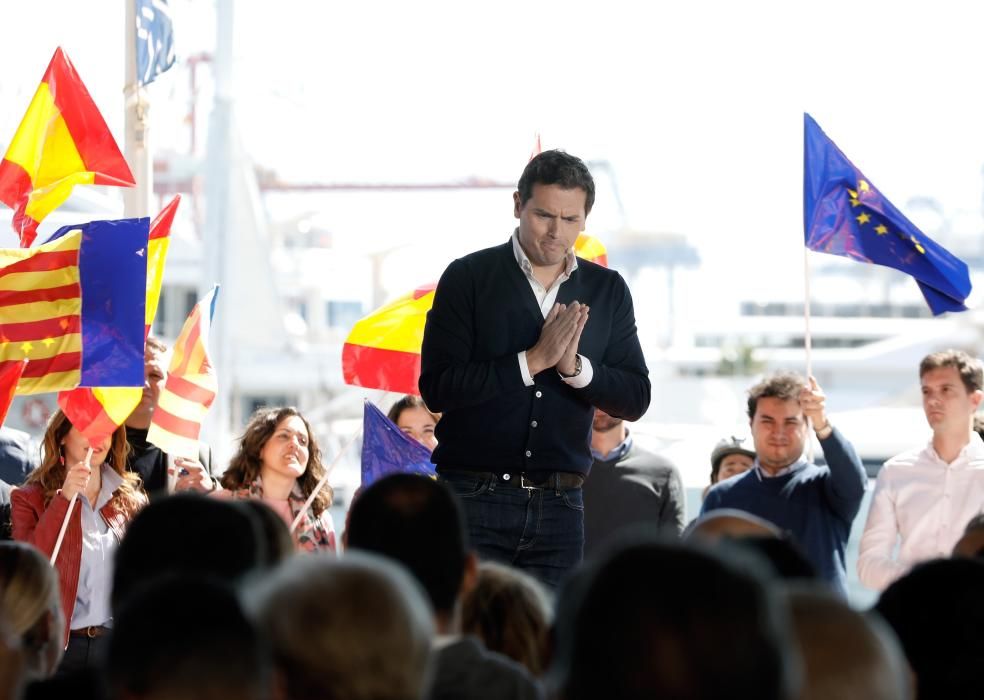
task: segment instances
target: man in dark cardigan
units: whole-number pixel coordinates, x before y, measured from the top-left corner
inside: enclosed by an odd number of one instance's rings
[[[442,413],[433,460],[441,477],[461,496],[467,514],[470,540],[482,557],[505,561],[553,585],[582,558],[584,535],[581,485],[591,465],[590,439],[593,406],[630,421],[640,418],[650,403],[648,372],[637,336],[631,294],[619,273],[575,257],[573,247],[594,201],[594,182],[583,161],[560,151],[547,151],[530,160],[514,194],[514,213],[520,224],[508,242],[454,260],[442,274],[424,332],[419,389],[430,410]]]

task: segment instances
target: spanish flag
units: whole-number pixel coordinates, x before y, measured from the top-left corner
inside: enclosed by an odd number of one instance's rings
[[[60,392],[57,403],[75,428],[81,432],[91,443],[100,441],[111,434],[124,423],[140,402],[143,391],[141,387],[111,387],[95,388],[80,387],[67,391]],[[159,300],[171,226],[181,195],[177,195],[158,215],[151,224],[147,252],[146,308],[145,317],[145,338],[149,333],[155,317]]]
[[[165,263],[169,246],[171,227],[178,207],[180,203],[180,195],[176,195],[161,211],[151,224],[149,236],[147,255],[146,318],[145,336],[150,333],[159,303]]]
[[[33,249],[0,249],[0,373],[12,363],[30,359],[18,384],[17,394],[53,392],[80,386],[142,386],[146,272],[146,252],[149,221],[145,218],[113,221],[98,221],[58,230],[49,241]]]
[[[381,308],[357,322],[353,327],[343,346],[342,361],[343,377],[346,384],[416,395],[420,392],[417,385],[420,373],[420,354],[427,312],[432,308],[436,284],[432,283],[421,287]],[[607,249],[597,238],[581,233],[575,243],[574,250],[578,257],[607,267]]]
[[[584,233],[581,233],[576,240],[574,246],[575,254],[580,258],[600,265],[608,268],[607,250],[600,240]]]
[[[343,377],[347,384],[408,394],[418,394],[417,382],[420,374],[420,355],[426,315],[432,306],[436,284],[432,283],[421,287],[383,307],[357,322],[352,329],[343,346],[342,359]]]
[[[218,385],[216,373],[208,354],[208,343],[218,290],[216,285],[203,299],[198,302],[187,319],[176,342],[166,381],[153,414],[147,440],[171,456],[198,459],[200,452],[199,438],[202,424],[209,408],[217,395]]]
[[[67,199],[75,185],[86,184],[133,186],[135,181],[102,116],[65,53],[58,47],[0,165],[0,201],[15,209],[12,224],[24,248],[30,246],[35,239],[39,223]]]

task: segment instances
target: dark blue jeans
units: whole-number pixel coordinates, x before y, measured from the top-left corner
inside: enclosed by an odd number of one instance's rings
[[[444,474],[440,477],[460,498],[466,514],[470,547],[483,559],[503,562],[529,573],[551,588],[556,588],[562,578],[582,560],[584,537],[582,488],[564,489],[526,489],[518,486],[518,474],[507,481],[495,475],[470,475],[460,472]]]

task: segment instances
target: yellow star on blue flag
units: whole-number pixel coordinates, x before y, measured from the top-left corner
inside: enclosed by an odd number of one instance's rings
[[[921,232],[855,167],[809,115],[805,113],[804,189],[804,213],[805,245],[812,250],[850,258],[860,262],[888,266],[910,275],[915,279],[935,316],[945,312],[967,310],[964,302],[971,290],[968,267],[965,263]]]

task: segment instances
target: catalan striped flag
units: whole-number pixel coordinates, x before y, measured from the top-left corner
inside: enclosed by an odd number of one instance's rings
[[[124,423],[140,402],[143,392],[142,387],[107,387],[97,388],[80,387],[59,393],[58,404],[74,426],[93,444],[109,436]],[[178,194],[158,215],[151,224],[146,257],[147,261],[145,336],[149,335],[158,305],[171,225],[180,199]]]
[[[83,386],[142,386],[148,218],[111,221],[98,221],[59,230],[45,243],[33,249],[0,249],[0,370],[26,358],[30,360],[18,384],[17,394],[52,392]]]
[[[343,378],[347,384],[407,394],[419,395],[417,383],[420,375],[420,354],[427,312],[432,308],[436,284],[430,282],[384,306],[360,320],[352,328],[343,346],[342,359]],[[607,267],[607,249],[598,239],[583,233],[575,241],[575,253],[578,257]]]
[[[133,186],[136,182],[102,116],[64,51],[58,47],[0,165],[0,201],[15,209],[13,227],[25,248],[33,243],[40,222],[67,199],[75,185],[86,184]]]
[[[218,290],[217,284],[193,309],[174,344],[174,350],[166,381],[153,414],[147,440],[171,456],[198,459],[200,452],[199,437],[202,423],[218,391],[217,375],[208,355],[208,341]]]

